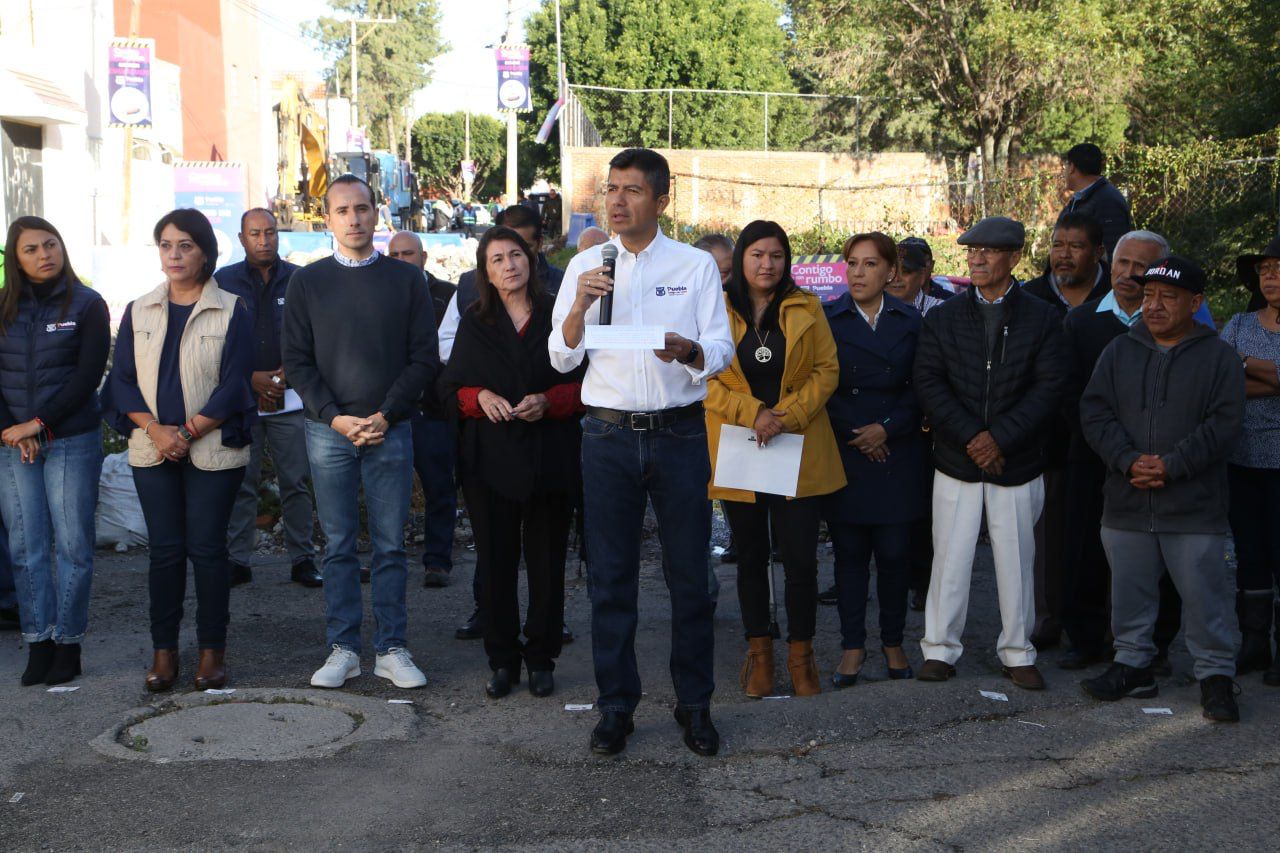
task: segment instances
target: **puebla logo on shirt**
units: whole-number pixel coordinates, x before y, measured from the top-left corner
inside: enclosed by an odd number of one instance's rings
[[[684,285],[665,285],[665,286],[655,286],[655,295],[660,297],[665,296],[680,296],[687,295],[688,291],[688,287]]]
[[[63,321],[65,322],[51,323],[46,325],[45,330],[50,333],[61,331],[72,331],[76,329],[77,325],[76,321]]]

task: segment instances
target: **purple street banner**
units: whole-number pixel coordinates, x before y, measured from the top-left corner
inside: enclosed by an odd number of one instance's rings
[[[113,127],[152,127],[151,82],[151,66],[154,53],[154,39],[113,39],[108,48],[108,87],[109,125]]]
[[[817,295],[823,302],[833,301],[847,290],[847,265],[842,256],[837,254],[795,256],[792,260],[791,274],[797,286]]]
[[[495,49],[498,91],[498,110],[503,111],[513,111],[520,112],[533,110],[530,89],[530,49],[528,45],[499,45]]]
[[[213,227],[218,244],[219,266],[243,260],[244,253],[237,237],[241,217],[245,211],[246,196],[243,165],[237,163],[217,162],[183,162],[174,165],[174,198],[176,207],[197,209],[204,213]]]

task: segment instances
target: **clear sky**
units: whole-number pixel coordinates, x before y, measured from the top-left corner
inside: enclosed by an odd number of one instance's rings
[[[443,37],[450,49],[433,63],[431,84],[414,94],[415,113],[466,111],[496,115],[496,76],[493,53],[485,46],[501,42],[506,26],[507,0],[440,0]],[[241,5],[255,3],[264,32],[269,36],[281,36],[273,41],[275,64],[278,68],[321,72],[324,60],[309,41],[298,35],[302,23],[330,13],[328,3],[320,0],[235,0]],[[523,20],[539,7],[539,0],[516,0],[516,13],[521,25],[516,37],[523,37]],[[541,113],[550,105],[535,104],[535,110]]]

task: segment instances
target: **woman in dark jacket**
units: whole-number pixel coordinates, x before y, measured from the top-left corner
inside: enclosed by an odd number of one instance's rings
[[[903,679],[914,676],[902,646],[907,604],[911,523],[925,514],[929,468],[927,450],[921,431],[921,415],[910,383],[922,318],[915,309],[883,292],[897,269],[897,249],[891,238],[881,233],[857,234],[845,242],[843,254],[848,266],[848,292],[824,307],[836,343],[840,369],[839,385],[827,405],[849,485],[827,499],[825,512],[834,550],[836,583],[844,653],[831,682],[838,688],[853,686],[865,663],[865,621],[871,557],[875,554],[881,642],[890,678]]]
[[[446,401],[458,419],[460,475],[477,547],[477,571],[481,579],[481,607],[489,612],[483,641],[493,675],[485,690],[493,698],[505,697],[520,680],[522,662],[528,671],[530,693],[547,697],[555,689],[552,672],[562,644],[565,561],[572,510],[580,479],[580,383],[584,368],[564,376],[551,367],[547,348],[554,298],[542,292],[538,278],[531,275],[536,256],[516,231],[500,227],[486,231],[477,250],[476,284],[479,298],[462,316],[451,357],[441,379]],[[521,644],[518,590],[519,564],[524,555],[530,595]]]
[[[20,217],[9,227],[5,248],[5,288],[0,293],[0,439],[0,506],[8,532],[23,636],[29,647],[29,659],[21,684],[61,684],[81,674],[81,641],[86,634],[95,542],[95,512],[102,453],[97,388],[102,378],[110,343],[109,315],[103,298],[80,282],[66,257],[63,241],[55,227],[39,217]]]
[[[243,302],[218,286],[212,275],[217,259],[217,242],[211,225],[200,211],[180,208],[162,217],[153,232],[167,281],[129,305],[120,325],[108,388],[111,425],[129,438],[129,461],[146,523],[150,548],[149,592],[154,661],[144,683],[152,693],[171,689],[178,675],[178,642],[189,559],[193,567],[197,597],[196,631],[200,654],[195,680],[196,689],[222,688],[226,681],[225,649],[229,609],[230,571],[226,535],[231,511],[247,463],[256,404],[250,382],[253,355],[252,324]]]

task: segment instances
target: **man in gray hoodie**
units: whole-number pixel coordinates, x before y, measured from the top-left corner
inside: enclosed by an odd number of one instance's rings
[[[1150,266],[1143,276],[1142,322],[1111,342],[1100,358],[1079,406],[1084,437],[1107,467],[1101,537],[1112,571],[1112,628],[1115,639],[1115,662],[1103,675],[1081,682],[1085,693],[1101,701],[1154,696],[1158,691],[1149,666],[1156,652],[1153,638],[1161,575],[1167,570],[1183,599],[1186,640],[1200,684],[1204,717],[1218,721],[1239,721],[1234,695],[1235,649],[1238,636],[1232,585],[1224,560],[1228,500],[1226,461],[1240,434],[1245,396],[1244,372],[1237,354],[1208,327],[1195,323],[1192,316],[1202,303],[1206,275],[1193,262],[1171,255]]]

